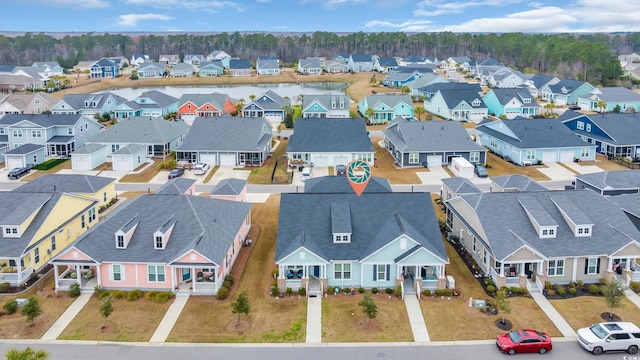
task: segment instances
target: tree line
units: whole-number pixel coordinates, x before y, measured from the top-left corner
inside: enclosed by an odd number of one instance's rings
[[[211,33],[180,34],[166,33],[139,35],[90,33],[57,37],[43,33],[28,33],[13,37],[0,35],[0,62],[7,65],[30,65],[36,61],[58,61],[64,68],[72,68],[77,62],[97,59],[108,56],[123,56],[129,58],[135,53],[143,53],[157,59],[160,54],[208,54],[214,50],[223,50],[232,56],[255,61],[260,55],[274,55],[287,65],[297,63],[298,59],[313,56],[332,57],[339,53],[354,54],[374,54],[381,57],[406,56],[412,55],[435,57],[441,60],[453,56],[467,56],[472,59],[481,60],[491,57],[514,69],[588,81],[597,84],[609,85],[623,74],[616,55],[628,53],[640,48],[640,33],[618,34],[553,34],[495,33],[479,34],[446,32],[426,33],[383,32],[338,34],[330,32],[317,31],[311,34],[303,33],[274,34],[270,33]]]

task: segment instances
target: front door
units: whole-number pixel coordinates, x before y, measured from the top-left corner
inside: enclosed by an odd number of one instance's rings
[[[314,277],[319,278],[320,276],[320,266],[316,265],[317,266],[313,266],[313,273]]]
[[[191,270],[187,268],[182,270],[182,280],[185,281],[189,280],[191,277]]]
[[[535,279],[536,268],[535,263],[525,263],[525,273],[528,279]]]

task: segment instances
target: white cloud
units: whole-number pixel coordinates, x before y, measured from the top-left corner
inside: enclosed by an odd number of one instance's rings
[[[476,7],[500,7],[525,2],[522,0],[483,0],[454,2],[450,2],[443,0],[424,0],[419,3],[417,8],[413,13],[414,16],[424,16],[428,17],[437,16],[445,14],[456,14],[470,11],[469,8]]]
[[[109,0],[84,0],[80,1],[74,0],[46,0],[44,1],[39,1],[48,5],[61,6],[69,6],[85,8],[102,8],[110,6]]]
[[[156,20],[160,20],[165,21],[173,19],[170,16],[162,14],[156,14],[149,13],[145,14],[127,14],[119,16],[120,20],[118,23],[119,26],[126,27],[135,27],[139,21]]]
[[[206,0],[125,0],[127,4],[131,5],[167,9],[184,9],[188,10],[212,12],[216,13],[222,10],[230,10],[243,11],[244,7],[236,2],[230,1]]]
[[[272,1],[268,0],[256,0],[256,2],[261,3],[269,3]]]
[[[322,2],[322,6],[326,9],[329,10],[334,10],[340,7],[350,5],[360,4],[365,2],[368,0],[327,0]]]

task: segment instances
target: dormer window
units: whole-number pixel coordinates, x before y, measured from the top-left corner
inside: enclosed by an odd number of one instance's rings
[[[116,237],[116,248],[120,249],[124,249],[126,246],[125,242],[125,238],[124,234],[117,234]]]
[[[89,101],[85,101],[84,104],[85,107],[89,107]]]
[[[576,231],[575,236],[578,237],[586,237],[591,236],[591,226],[578,226],[577,228],[576,226]]]
[[[472,103],[472,107],[473,106],[475,107],[480,106],[480,101],[479,99],[475,99]]]
[[[523,101],[523,103],[528,104],[532,103],[531,102],[531,98],[524,98]]]
[[[331,106],[333,110],[334,109],[336,108],[336,102],[332,102]]]
[[[155,236],[155,240],[154,247],[156,249],[164,249],[164,244],[163,237],[161,236]]]
[[[175,224],[177,222],[173,221],[171,216],[158,230],[154,232],[153,236],[154,242],[154,249],[158,250],[162,250],[166,248],[168,242]]]
[[[18,227],[6,226],[4,228],[4,237],[11,238],[16,238],[20,237]]]
[[[556,236],[556,228],[554,227],[541,227],[540,234],[539,233],[540,238],[555,238]]]
[[[334,234],[334,243],[350,243],[350,234]]]

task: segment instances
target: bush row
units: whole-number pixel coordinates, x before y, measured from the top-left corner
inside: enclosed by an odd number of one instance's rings
[[[171,291],[155,291],[157,290],[150,291],[145,294],[140,290],[136,289],[131,291],[116,290],[118,289],[110,290],[104,289],[99,286],[95,286],[95,293],[98,299],[103,299],[107,297],[111,297],[114,299],[125,299],[129,301],[136,301],[144,297],[145,299],[159,303],[165,303],[176,295]]]

